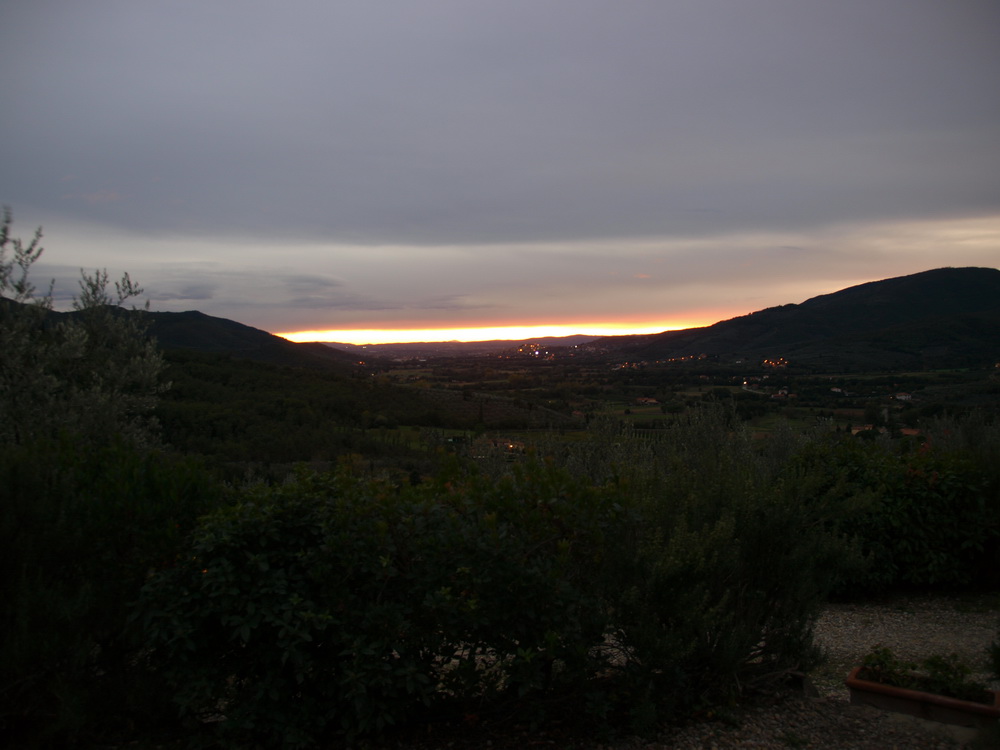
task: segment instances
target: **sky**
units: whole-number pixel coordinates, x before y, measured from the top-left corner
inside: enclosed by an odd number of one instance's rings
[[[198,310],[300,340],[379,341],[522,338],[532,334],[654,331],[703,325],[871,281],[947,266],[998,267],[1000,256],[1000,2],[989,0],[353,0],[0,0],[0,202],[14,212],[14,234],[26,238],[43,226],[45,253],[34,270],[36,284],[54,279],[56,307],[69,305],[81,269],[127,272],[142,285],[153,310]]]

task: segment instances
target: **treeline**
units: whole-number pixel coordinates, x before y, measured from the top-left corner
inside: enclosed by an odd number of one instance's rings
[[[164,376],[172,385],[159,401],[154,414],[162,427],[163,441],[179,452],[201,456],[215,464],[285,464],[298,461],[329,462],[350,452],[372,457],[401,453],[396,441],[386,441],[380,431],[404,425],[440,424],[440,416],[414,392],[382,384],[361,372],[354,378],[335,371],[286,367],[237,359],[229,356],[178,350],[167,352]]]

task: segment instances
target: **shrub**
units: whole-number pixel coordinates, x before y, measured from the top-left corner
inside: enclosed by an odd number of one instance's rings
[[[806,669],[818,655],[812,644],[812,624],[829,589],[859,564],[859,552],[839,533],[840,507],[822,492],[818,476],[788,465],[806,438],[781,430],[765,443],[757,442],[733,420],[731,408],[709,404],[693,409],[652,436],[610,423],[596,426],[590,442],[545,445],[563,463],[595,481],[611,479],[625,500],[624,528],[604,552],[606,560],[594,579],[607,606],[612,627],[608,647],[615,652],[605,696],[595,692],[594,700],[639,728],[670,714],[681,714],[708,702],[729,700],[747,686],[778,679],[792,668]]]
[[[497,484],[467,476],[411,488],[358,480],[345,471],[335,476],[305,475],[280,488],[258,488],[236,506],[216,512],[202,524],[183,563],[160,572],[144,590],[142,609],[153,664],[170,684],[182,713],[194,726],[219,713],[226,719],[215,724],[220,740],[238,744],[251,736],[270,745],[305,746],[333,733],[349,738],[377,735],[430,709],[459,706],[466,712],[575,685],[591,668],[592,653],[606,631],[599,601],[587,591],[587,578],[618,512],[606,493],[573,482],[555,470],[536,465]]]
[[[987,543],[998,534],[997,520],[989,515],[985,479],[968,460],[929,451],[909,458],[896,482],[870,519],[876,533],[890,540],[889,554],[903,584],[923,586],[966,586],[976,581],[981,559]]]
[[[836,508],[842,530],[856,539],[867,558],[867,565],[856,570],[839,584],[839,593],[876,593],[899,587],[946,587],[950,589],[991,582],[992,568],[990,563],[1000,536],[1000,521],[995,510],[997,489],[980,465],[959,453],[926,447],[917,452],[897,453],[888,442],[862,442],[850,437],[817,441],[807,446],[791,463],[791,470],[813,478],[817,492]]]
[[[169,564],[198,515],[219,501],[220,491],[210,478],[193,462],[124,445],[90,446],[66,439],[10,447],[0,455],[0,484],[5,490],[0,510],[0,627],[5,635],[0,644],[0,726],[9,735],[34,735],[38,741],[60,745],[69,738],[108,730],[117,722],[142,717],[155,702],[140,707],[131,703],[144,693],[145,681],[129,664],[134,651],[128,632],[129,603],[136,599],[149,569]]]
[[[705,704],[731,700],[744,689],[778,679],[790,671],[808,669],[820,657],[812,642],[812,627],[837,573],[854,561],[853,549],[838,535],[834,509],[814,498],[812,485],[802,476],[780,476],[775,458],[755,449],[749,434],[727,429],[725,420],[705,414],[700,421],[661,447],[673,469],[663,477],[656,493],[637,505],[635,533],[637,553],[620,577],[628,581],[614,605],[616,637],[624,653],[622,668],[630,689],[628,698],[649,716],[686,712]]]

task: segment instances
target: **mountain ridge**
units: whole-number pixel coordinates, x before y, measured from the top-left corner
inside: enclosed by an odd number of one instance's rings
[[[638,358],[656,360],[700,356],[749,360],[780,357],[813,367],[904,367],[979,362],[1000,357],[1000,270],[989,268],[954,268],[946,267],[883,280],[868,282],[793,304],[770,307],[703,327],[634,337],[605,337],[582,347]]]

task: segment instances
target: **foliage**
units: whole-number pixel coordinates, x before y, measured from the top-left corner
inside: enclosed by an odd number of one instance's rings
[[[985,684],[972,677],[973,670],[956,655],[931,655],[916,663],[899,659],[889,648],[879,645],[864,657],[859,678],[897,687],[931,693],[960,700],[979,702],[991,701]]]
[[[926,451],[905,462],[904,472],[882,505],[882,517],[873,519],[884,535],[893,540],[891,552],[903,583],[920,585],[961,585],[968,582],[989,539],[1000,533],[996,517],[988,514],[987,487],[983,477],[971,463],[961,458]]]
[[[159,380],[163,362],[154,344],[145,337],[145,326],[140,314],[124,315],[120,306],[143,291],[125,274],[110,293],[107,271],[81,274],[79,297],[74,300],[74,315],[53,313],[51,292],[39,296],[29,278],[31,268],[41,256],[41,229],[27,245],[10,234],[12,222],[10,211],[6,209],[0,229],[0,351],[0,441],[22,444],[55,437],[64,431],[96,443],[124,437],[137,444],[153,443],[154,425],[147,416],[163,387]]]
[[[163,440],[177,450],[200,455],[211,461],[260,465],[304,461],[331,461],[354,452],[373,457],[388,454],[405,459],[409,452],[397,442],[397,423],[420,424],[433,416],[414,393],[329,371],[286,367],[202,352],[172,351],[165,354],[172,386],[160,401],[155,412],[163,428]]]
[[[199,514],[219,501],[220,491],[198,466],[185,459],[149,452],[124,443],[95,446],[67,439],[10,446],[0,455],[0,485],[5,489],[0,511],[0,624],[4,636],[0,645],[0,728],[10,737],[25,732],[58,744],[132,715],[134,719],[149,713],[155,704],[135,705],[152,685],[128,663],[134,650],[126,630],[130,603],[136,599],[149,569],[171,563],[180,542]]]
[[[267,743],[303,747],[330,733],[352,737],[377,734],[413,718],[417,711],[450,706],[472,714],[498,702],[572,690],[589,665],[593,648],[600,644],[604,629],[600,602],[588,592],[586,574],[600,553],[618,512],[607,493],[573,482],[559,472],[534,466],[504,482],[491,483],[469,476],[413,487],[358,480],[345,470],[335,475],[302,475],[283,487],[255,489],[241,504],[214,513],[199,529],[189,554],[175,567],[163,570],[144,589],[142,608],[152,661],[170,684],[184,716],[194,723],[220,712],[227,718],[216,725],[223,740],[238,744],[250,736]]]
[[[813,514],[803,510],[794,495],[773,499],[747,493],[711,519],[694,522],[690,509],[675,509],[668,514],[669,533],[658,524],[640,547],[638,571],[643,580],[633,584],[622,604],[623,619],[617,622],[631,668],[641,669],[656,688],[650,699],[678,701],[686,709],[685,701],[727,701],[745,690],[793,670],[813,667],[819,655],[811,646],[812,626],[826,592],[827,573],[839,564],[837,540],[827,533],[812,528]],[[684,692],[671,683],[680,674]],[[664,675],[668,681],[662,685],[658,675]]]
[[[749,434],[730,427],[728,411],[712,409],[694,413],[654,447],[661,474],[648,493],[637,501],[634,526],[635,554],[614,577],[622,594],[614,600],[616,636],[626,658],[622,665],[631,688],[627,698],[648,717],[688,711],[702,704],[730,700],[747,688],[780,678],[792,669],[808,669],[820,656],[812,644],[812,627],[833,579],[852,559],[852,549],[838,535],[829,507],[812,499],[812,487],[798,477],[783,476],[773,453],[756,449]],[[793,447],[779,443],[770,449],[780,453]]]
[[[335,476],[303,474],[283,487],[258,487],[239,504],[205,520],[182,564],[160,572],[145,588],[142,609],[152,664],[174,689],[174,699],[192,724],[222,713],[215,730],[237,746],[250,735],[277,744],[308,745],[331,733],[359,739],[439,711],[474,715],[514,703],[539,717],[558,700],[587,706],[591,715],[640,727],[713,701],[728,700],[747,686],[765,683],[815,660],[811,627],[845,545],[825,524],[827,510],[789,480],[771,485],[778,464],[729,431],[722,412],[709,414],[674,435],[688,441],[659,445],[674,473],[639,494],[628,476],[600,484],[544,463],[513,464],[507,477],[454,474],[414,487],[363,480],[345,468]]]
[[[838,505],[843,531],[857,538],[868,559],[867,567],[841,583],[841,591],[881,591],[894,587],[963,587],[990,580],[991,562],[1000,534],[1000,486],[985,472],[983,464],[970,459],[967,454],[935,448],[931,443],[917,451],[899,452],[887,441],[862,442],[853,437],[812,442],[792,461],[798,471],[816,477],[818,491]]]

